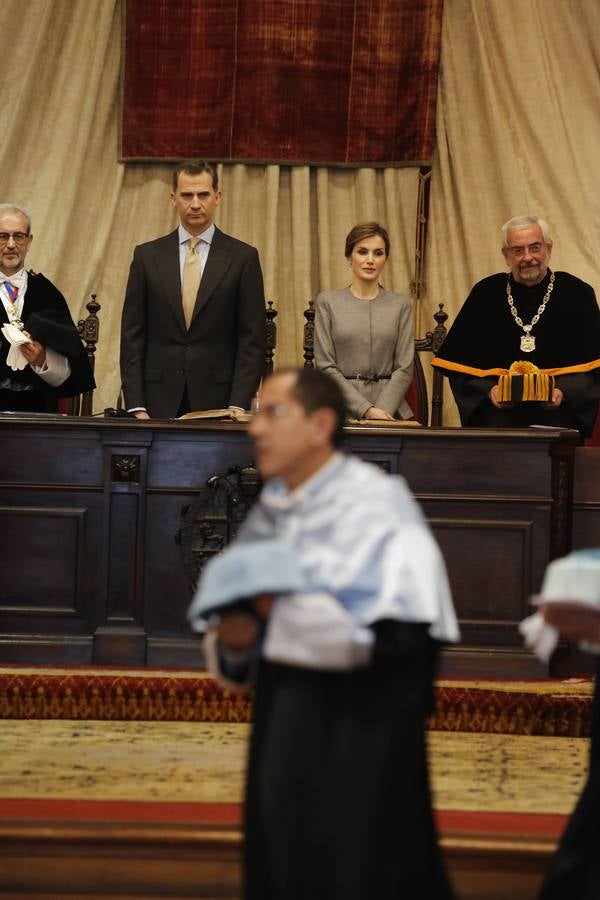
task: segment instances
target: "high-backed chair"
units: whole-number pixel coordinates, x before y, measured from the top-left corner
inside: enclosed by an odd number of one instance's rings
[[[425,410],[429,413],[427,387],[419,354],[422,352],[437,353],[447,334],[446,322],[449,315],[443,310],[444,304],[439,302],[438,309],[433,315],[436,325],[433,331],[428,331],[423,338],[415,338],[415,366],[413,382],[416,386],[416,395],[424,400]],[[443,397],[444,377],[441,371],[433,366],[431,411],[431,415],[428,423],[427,414],[423,420],[417,414],[416,418],[424,425],[429,424],[433,427],[441,427],[443,423]]]
[[[77,330],[84,344],[90,365],[93,373],[95,368],[95,356],[99,335],[99,320],[97,314],[101,307],[96,300],[96,294],[91,294],[91,300],[85,305],[89,313],[84,319],[80,319],[77,324]],[[92,414],[93,398],[93,389],[83,394],[65,398],[59,401],[58,407],[60,412],[76,416],[88,416]]]
[[[421,351],[436,353],[446,337],[447,331],[445,323],[449,316],[443,310],[443,304],[440,302],[438,311],[433,315],[437,325],[432,331],[428,331],[423,338],[415,339],[414,371],[413,379],[406,396],[407,401],[413,410],[415,419],[425,426],[441,427],[443,415],[443,375],[436,368],[433,374],[431,416],[429,414],[429,406],[427,385],[420,355]],[[305,322],[303,334],[304,366],[314,368],[314,325],[315,313],[314,304],[311,300],[308,307],[304,312]]]
[[[278,314],[277,310],[273,309],[273,301],[267,301],[266,318],[266,342],[265,361],[263,375],[265,377],[273,372],[273,362],[277,339],[277,327],[274,321]]]

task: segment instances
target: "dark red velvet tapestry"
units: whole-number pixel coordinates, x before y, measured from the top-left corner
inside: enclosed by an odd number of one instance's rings
[[[218,160],[304,162],[340,165],[424,164],[432,159],[443,0],[196,0],[127,0],[122,145],[122,159],[172,159],[197,156]]]

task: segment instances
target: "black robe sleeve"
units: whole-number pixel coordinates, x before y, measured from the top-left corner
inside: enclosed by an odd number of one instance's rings
[[[59,387],[46,386],[46,390],[51,392],[58,398],[74,396],[94,389],[96,385],[88,357],[73,321],[64,296],[44,275],[30,273],[26,299],[26,309],[30,310],[24,321],[25,328],[31,335],[33,339],[63,355],[69,360],[71,371],[69,378]]]

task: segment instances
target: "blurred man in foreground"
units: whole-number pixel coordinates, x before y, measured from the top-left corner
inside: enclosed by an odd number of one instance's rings
[[[564,588],[564,600],[553,599],[539,606],[545,622],[570,640],[581,643],[583,648],[596,654],[596,678],[592,715],[590,764],[586,783],[550,866],[538,900],[597,900],[600,896],[600,855],[597,850],[600,831],[600,690],[598,684],[600,673],[600,550],[577,551],[562,560],[555,561],[551,566],[560,567],[562,580],[571,580],[572,589]]]
[[[431,808],[424,726],[431,709],[436,662],[442,642],[459,640],[443,559],[418,507],[402,479],[338,451],[346,412],[340,389],[325,373],[307,369],[274,373],[263,385],[259,411],[250,426],[259,470],[267,482],[237,541],[207,568],[189,616],[198,628],[208,619],[207,654],[229,681],[257,684],[246,791],[245,900],[396,900],[404,896],[439,900],[453,897],[439,852]],[[297,560],[304,587],[294,592],[276,581],[273,542],[280,541]]]

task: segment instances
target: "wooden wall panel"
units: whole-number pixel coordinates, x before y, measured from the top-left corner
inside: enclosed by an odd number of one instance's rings
[[[46,662],[59,659],[100,664],[201,666],[198,637],[189,631],[185,616],[190,598],[190,565],[216,552],[233,536],[258,485],[251,465],[253,453],[244,425],[81,419],[0,419],[0,438],[6,438],[12,451],[0,459],[0,525],[3,534],[17,533],[16,549],[2,544],[3,568],[11,573],[0,587],[0,661]],[[528,596],[539,589],[545,565],[562,548],[570,547],[571,481],[575,433],[562,431],[504,431],[453,429],[349,427],[346,431],[346,449],[406,478],[431,521],[446,558],[465,643],[448,655],[456,671],[482,674],[504,668],[507,674],[539,674],[539,668],[524,650],[515,625],[527,612]],[[32,570],[33,582],[25,589],[14,572]],[[204,517],[209,495],[213,505],[209,518],[194,519],[199,504]],[[216,483],[222,506],[213,509]],[[231,467],[245,470],[228,480]]]

